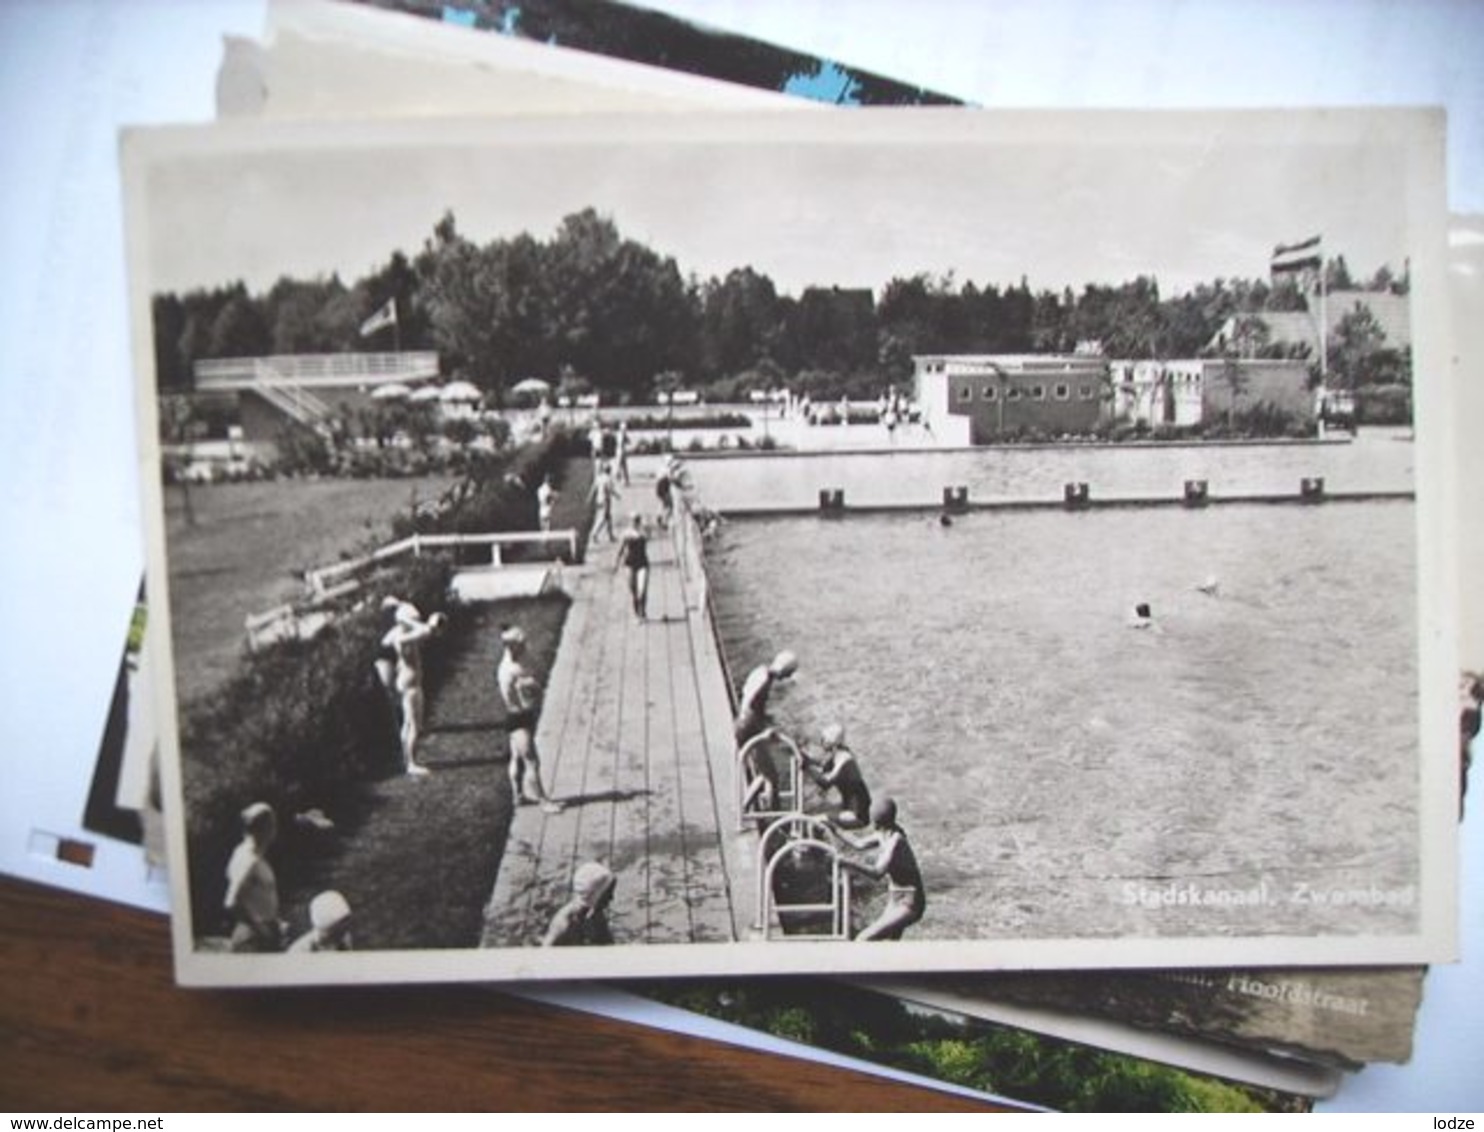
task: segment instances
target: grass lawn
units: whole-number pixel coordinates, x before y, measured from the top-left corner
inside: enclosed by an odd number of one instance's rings
[[[275,850],[284,916],[297,932],[307,929],[307,905],[313,894],[331,887],[344,893],[354,910],[354,941],[358,950],[475,947],[479,942],[484,906],[493,889],[512,819],[504,709],[494,678],[500,626],[515,623],[526,631],[532,664],[544,685],[554,661],[569,603],[564,594],[478,605],[460,620],[460,627],[427,657],[428,727],[420,758],[434,772],[421,780],[398,776],[364,784],[322,807],[337,827],[325,835],[297,829]],[[591,514],[585,497],[592,478],[588,460],[571,460],[563,467],[553,525],[585,529]]]
[[[473,948],[479,942],[483,908],[493,888],[512,818],[504,711],[494,679],[500,625],[518,622],[527,634],[533,664],[544,681],[554,659],[568,605],[561,595],[484,604],[475,609],[457,636],[438,647],[444,655],[429,658],[428,732],[420,756],[433,773],[423,779],[397,776],[366,784],[322,807],[337,827],[328,835],[298,831],[273,854],[280,878],[283,914],[297,932],[307,929],[307,906],[314,893],[331,887],[344,893],[354,910],[354,938],[357,949]]]
[[[439,497],[454,480],[441,477],[410,479],[364,480],[288,480],[196,486],[190,492],[196,523],[188,525],[179,488],[166,491],[166,523],[173,643],[179,699],[185,703],[208,691],[231,673],[245,645],[244,618],[303,596],[302,571],[336,561],[367,546],[389,541],[393,518],[418,503]]]

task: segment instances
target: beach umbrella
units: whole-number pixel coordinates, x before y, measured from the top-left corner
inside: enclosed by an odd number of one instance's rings
[[[376,387],[370,394],[371,399],[384,400],[407,397],[411,393],[411,389],[406,385],[399,382],[391,382]]]
[[[535,377],[528,377],[516,383],[511,389],[511,393],[518,395],[540,395],[549,392],[552,388],[551,383],[543,379]]]
[[[427,385],[419,388],[410,395],[409,400],[415,403],[426,403],[438,400],[442,392],[441,387],[434,385]]]
[[[441,400],[447,402],[478,402],[483,396],[479,388],[468,381],[456,380],[443,387],[439,395]]]

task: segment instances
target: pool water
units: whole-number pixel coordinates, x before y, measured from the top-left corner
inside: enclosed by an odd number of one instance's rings
[[[774,697],[774,714],[789,730],[814,735],[830,720],[843,722],[874,794],[893,794],[926,876],[930,909],[912,937],[953,939],[1404,932],[1415,930],[1418,832],[1414,505],[1404,501],[1178,509],[969,513],[943,529],[931,513],[743,520],[730,523],[707,559],[723,647],[735,679],[785,646],[800,653],[800,674]],[[1247,479],[1317,474],[1245,454]],[[1410,480],[1410,465],[1370,477],[1393,488]],[[1128,626],[1136,602],[1152,605],[1151,628]],[[1337,891],[1350,895],[1340,907],[1303,896]],[[1180,898],[1180,890],[1229,894],[1204,903]],[[1056,483],[1074,474],[1063,465],[1034,473]],[[989,452],[978,455],[986,478],[1005,462]],[[701,486],[708,503],[728,487],[713,480]],[[1216,597],[1196,588],[1214,576]]]
[[[1328,491],[1358,493],[1412,490],[1416,448],[1404,429],[1372,429],[1348,443],[1251,445],[1114,445],[1046,447],[1010,446],[996,449],[939,451],[901,450],[889,454],[820,452],[781,457],[742,456],[688,460],[691,475],[706,503],[716,509],[814,508],[821,489],[844,489],[847,504],[931,504],[942,499],[943,487],[965,486],[972,501],[1059,500],[1067,482],[1086,482],[1094,499],[1180,498],[1185,480],[1207,480],[1212,497],[1296,494],[1303,477],[1324,477]]]

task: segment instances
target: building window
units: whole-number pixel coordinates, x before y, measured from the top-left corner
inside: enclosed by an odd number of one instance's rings
[[[964,403],[972,400],[972,390],[970,386],[966,385],[960,387],[959,392],[959,400]]]
[[[1068,400],[1070,396],[1070,388],[1067,384],[1059,383],[1054,388],[1054,395],[1057,400]]]
[[[1045,400],[1045,386],[1038,384],[1032,386],[1029,392],[1030,398],[1036,400]]]
[[[1092,400],[1096,396],[1094,387],[1090,385],[1085,384],[1080,386],[1079,390],[1080,396],[1082,400]]]
[[[997,398],[997,390],[995,386],[991,384],[986,384],[982,386],[981,392],[983,400],[988,401],[995,401]]]
[[[1006,389],[1005,398],[1008,401],[1018,401],[1022,395],[1021,390],[1015,386],[1011,386]]]

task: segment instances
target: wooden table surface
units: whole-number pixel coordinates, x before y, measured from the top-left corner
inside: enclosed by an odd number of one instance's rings
[[[25,1111],[372,1110],[874,1110],[991,1111],[988,1104],[835,1068],[530,1003],[484,987],[458,986],[215,992],[177,989],[172,981],[167,922],[159,916],[5,878],[0,882],[0,1109]]]

